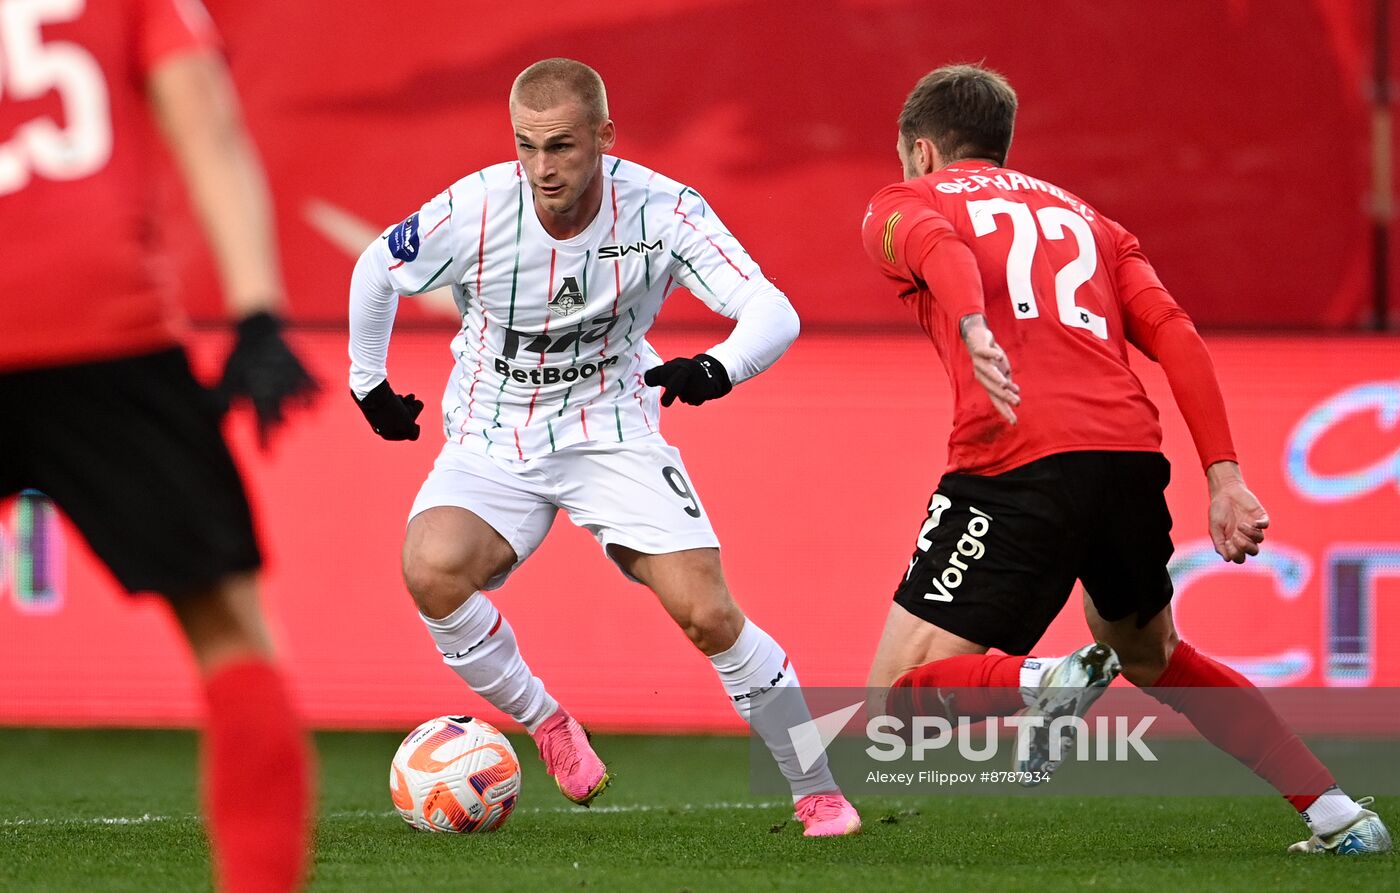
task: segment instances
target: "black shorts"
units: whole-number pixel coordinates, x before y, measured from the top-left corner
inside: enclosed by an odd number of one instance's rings
[[[960,637],[1013,654],[1028,654],[1065,604],[1079,579],[1098,611],[1109,622],[1132,617],[1142,626],[1170,603],[1173,590],[1166,566],[1172,554],[1171,519],[1163,494],[1171,472],[1166,458],[1155,452],[1082,451],[1054,454],[996,476],[945,474],[933,496],[906,576],[896,591],[895,602],[919,617]]]
[[[47,494],[66,513],[128,592],[154,591],[173,598],[207,589],[232,574],[258,569],[261,562],[247,499],[237,470],[219,429],[220,415],[213,396],[194,379],[183,350],[175,349],[130,358],[0,373],[0,498],[28,488]]]

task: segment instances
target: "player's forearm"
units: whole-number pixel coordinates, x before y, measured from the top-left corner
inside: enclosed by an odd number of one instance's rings
[[[796,312],[784,294],[765,280],[753,284],[744,294],[733,296],[723,311],[737,322],[727,339],[709,349],[708,353],[723,365],[732,383],[736,384],[758,374],[774,364],[793,343],[800,331],[800,322]]]
[[[1222,393],[1217,380],[1213,364],[1204,343],[1189,320],[1183,316],[1163,323],[1153,341],[1158,361],[1164,370],[1174,397],[1190,431],[1203,468],[1219,476],[1228,475],[1231,466],[1238,477],[1238,467]]]
[[[271,199],[263,172],[247,134],[222,147],[202,145],[196,150],[197,158],[186,165],[186,175],[217,263],[226,304],[233,316],[242,317],[260,311],[279,312],[284,300],[284,287],[280,272]]]
[[[284,287],[280,272],[272,202],[263,168],[241,118],[237,98],[223,61],[210,52],[175,58],[152,73],[152,96],[197,213],[213,251],[228,309],[238,318],[260,311],[278,312],[284,300]]]
[[[377,240],[365,250],[357,262],[351,280],[349,300],[349,354],[351,361],[349,384],[356,396],[362,398],[387,378],[387,358],[389,342],[399,297],[392,288],[381,254],[380,244]]]

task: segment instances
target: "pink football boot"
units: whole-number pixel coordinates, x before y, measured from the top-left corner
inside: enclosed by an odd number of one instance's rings
[[[548,772],[554,778],[559,789],[564,796],[576,804],[587,806],[605,789],[611,780],[604,764],[592,749],[586,732],[575,719],[561,707],[532,733]]]
[[[804,824],[804,837],[839,836],[854,834],[861,829],[861,820],[853,806],[838,792],[826,794],[814,794],[803,797],[795,803],[795,817]]]

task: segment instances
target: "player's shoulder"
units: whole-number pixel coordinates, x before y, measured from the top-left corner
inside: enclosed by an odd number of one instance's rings
[[[508,192],[513,193],[523,188],[524,180],[520,164],[515,160],[491,165],[461,177],[450,187],[450,191],[463,197],[495,194]]]
[[[703,201],[696,190],[674,179],[641,164],[612,156],[604,156],[603,161],[604,168],[621,195],[652,203],[669,203],[674,205],[678,199],[684,197],[696,201]]]
[[[888,183],[877,190],[873,195],[870,202],[872,207],[889,204],[896,204],[910,201],[931,204],[931,184],[927,176],[911,180],[904,180]]]
[[[466,230],[476,227],[484,207],[494,219],[498,214],[513,215],[519,201],[529,193],[518,162],[511,161],[491,165],[462,176],[426,202],[421,210],[432,211],[435,218],[450,220],[449,229]]]
[[[867,205],[862,220],[862,230],[869,233],[873,230],[892,232],[901,222],[940,216],[945,212],[932,197],[928,177],[889,183],[876,191]]]
[[[441,206],[451,209],[475,201],[480,201],[483,196],[509,188],[517,188],[512,180],[515,163],[503,163],[478,170],[460,177],[424,202],[423,209]]]
[[[510,190],[510,207],[514,207],[518,164],[514,162],[506,162],[478,170],[461,177],[435,194],[400,222],[384,230],[380,236],[393,256],[408,264],[419,256],[420,243],[458,238],[460,234],[476,226],[481,217],[472,209],[507,207],[505,191]]]

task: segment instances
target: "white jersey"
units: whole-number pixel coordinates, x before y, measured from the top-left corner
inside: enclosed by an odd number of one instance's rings
[[[634,163],[604,155],[602,208],[585,230],[566,241],[551,238],[537,218],[531,190],[518,162],[498,164],[464,177],[368,247],[357,266],[351,290],[351,387],[360,397],[384,379],[388,337],[398,294],[412,295],[450,284],[464,323],[450,345],[456,366],[443,398],[443,427],[448,440],[483,439],[489,454],[516,459],[536,457],[575,443],[596,440],[621,441],[659,431],[658,391],[643,383],[643,373],[661,360],[644,338],[670,292],[683,285],[717,312],[740,321],[729,338],[709,350],[736,384],[772,364],[797,335],[796,314],[696,191]]]

